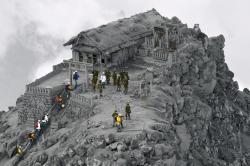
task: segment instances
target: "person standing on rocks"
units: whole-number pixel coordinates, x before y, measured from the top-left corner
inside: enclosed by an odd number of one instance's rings
[[[69,81],[65,86],[65,90],[66,96],[68,99],[70,96],[70,91],[74,90],[73,89]]]
[[[75,71],[73,74],[73,79],[75,82],[75,88],[74,89],[78,88],[77,87],[77,80],[78,80],[80,76],[79,77],[78,71]]]
[[[105,74],[107,81],[107,85],[111,84],[110,83],[110,80],[111,74],[109,70],[105,70]]]
[[[122,70],[119,74],[121,79],[121,83],[123,83],[125,76],[125,72],[123,71]]]
[[[102,95],[103,89],[101,80],[99,80],[99,82],[97,86],[98,90],[99,88],[100,97],[104,96]]]
[[[38,120],[35,125],[35,131],[37,137],[38,135],[39,137],[41,128],[40,121],[40,120]]]
[[[97,82],[98,80],[98,76],[94,75],[93,76],[92,81],[92,85],[94,92],[96,89]]]
[[[116,123],[116,119],[118,115],[117,111],[116,109],[112,115],[113,119],[113,127],[115,127]]]
[[[122,114],[118,114],[118,117],[117,115],[116,120],[117,132],[121,132],[121,128],[123,128],[122,119]]]
[[[125,113],[126,119],[127,120],[131,120],[130,116],[131,112],[131,108],[128,102],[125,108],[125,111],[126,115]]]
[[[36,138],[36,135],[34,131],[32,131],[32,132],[28,134],[28,138],[32,144],[35,140]]]
[[[101,82],[103,90],[104,89],[105,89],[106,80],[106,76],[104,72],[103,72],[101,76],[100,77]]]
[[[117,82],[117,75],[115,71],[114,70],[112,75],[113,81],[113,85],[116,86]]]
[[[117,81],[117,91],[121,91],[121,78],[122,77],[118,76]]]
[[[123,83],[124,87],[124,94],[127,94],[128,90],[128,85],[129,81],[127,76],[125,76],[124,79]]]

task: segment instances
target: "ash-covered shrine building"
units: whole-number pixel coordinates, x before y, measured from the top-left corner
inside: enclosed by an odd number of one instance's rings
[[[102,65],[106,67],[118,67],[120,66],[129,59],[132,59],[136,56],[152,56],[155,60],[159,60],[171,62],[173,61],[172,52],[174,52],[176,48],[182,41],[182,29],[186,29],[187,25],[180,22],[176,17],[169,19],[162,16],[154,9],[153,9],[144,13],[137,14],[128,18],[121,19],[99,27],[80,32],[78,35],[72,38],[63,45],[66,46],[72,45],[72,60],[76,62],[84,62],[93,65],[93,68]]]

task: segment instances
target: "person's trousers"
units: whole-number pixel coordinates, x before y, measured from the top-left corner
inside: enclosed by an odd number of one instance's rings
[[[130,121],[130,113],[126,113],[126,120],[129,119]]]

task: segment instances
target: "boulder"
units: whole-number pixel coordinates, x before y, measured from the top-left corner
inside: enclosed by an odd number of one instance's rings
[[[115,142],[115,138],[114,133],[113,135],[112,133],[108,135],[106,139],[105,137],[106,144],[108,145]]]
[[[140,148],[140,152],[145,155],[147,155],[152,152],[153,148],[152,146],[148,145],[142,145]]]
[[[218,151],[218,157],[222,160],[226,161],[227,162],[233,163],[236,159],[236,154],[235,154],[236,152],[232,149],[231,149],[224,147],[220,147]]]
[[[127,161],[125,159],[121,158],[119,158],[116,163],[117,165],[118,166],[127,166]]]
[[[81,157],[85,156],[87,153],[87,147],[84,146],[84,145],[80,145],[75,148],[76,154],[80,156]]]
[[[46,163],[48,159],[48,156],[45,152],[41,154],[42,155],[37,156],[36,162],[40,163],[42,165]]]
[[[141,154],[139,150],[133,150],[132,152],[131,150],[130,157],[135,159],[136,163],[136,165],[143,166],[145,165],[146,161],[146,160],[145,156]]]

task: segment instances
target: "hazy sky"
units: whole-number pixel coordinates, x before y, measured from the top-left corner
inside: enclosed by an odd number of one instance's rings
[[[137,13],[146,11],[154,8],[164,16],[170,18],[176,15],[183,23],[187,23],[189,27],[193,27],[193,23],[199,23],[202,30],[209,36],[224,35],[226,39],[226,48],[225,46],[226,60],[230,68],[235,74],[235,79],[239,82],[241,90],[244,87],[250,87],[250,78],[247,74],[250,69],[250,58],[248,53],[250,46],[249,40],[250,36],[250,25],[249,21],[250,11],[250,1],[248,0],[150,0],[1,0],[0,13],[0,35],[0,83],[1,87],[0,100],[0,109],[6,110],[7,106],[14,105],[17,97],[24,93],[25,85],[45,74],[52,70],[52,65],[61,62],[63,59],[71,57],[70,48],[65,48],[61,45],[67,40],[81,31],[93,27],[113,21],[119,18],[128,17]]]

